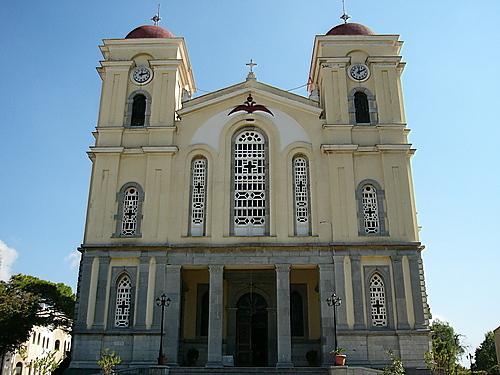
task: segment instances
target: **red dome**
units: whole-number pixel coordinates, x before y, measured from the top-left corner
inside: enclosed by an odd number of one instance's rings
[[[168,30],[158,26],[150,25],[145,25],[137,27],[133,30],[125,37],[126,39],[145,38],[174,38],[175,36]]]
[[[368,27],[361,24],[355,23],[346,23],[335,26],[325,35],[374,35],[374,32]]]

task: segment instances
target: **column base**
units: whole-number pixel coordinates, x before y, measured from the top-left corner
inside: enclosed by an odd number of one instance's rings
[[[279,362],[276,364],[276,368],[293,368],[294,366],[295,365],[291,362]]]
[[[205,366],[207,368],[223,368],[223,366],[222,362],[207,362]]]

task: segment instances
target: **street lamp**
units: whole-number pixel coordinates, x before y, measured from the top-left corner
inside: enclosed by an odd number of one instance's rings
[[[337,339],[337,313],[336,308],[341,305],[342,299],[334,293],[333,292],[331,296],[327,298],[326,302],[327,302],[328,306],[333,307],[334,327],[334,342],[335,350],[336,352],[338,348]]]
[[[158,365],[165,365],[166,359],[163,353],[163,345],[164,323],[164,309],[170,305],[171,301],[171,299],[166,297],[166,296],[167,295],[163,294],[161,296],[156,299],[156,304],[157,306],[161,306],[161,326],[160,343],[158,361]]]

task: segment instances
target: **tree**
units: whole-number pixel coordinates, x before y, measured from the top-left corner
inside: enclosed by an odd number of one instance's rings
[[[383,371],[383,375],[405,375],[406,373],[402,362],[400,358],[395,355],[391,349],[387,353],[391,361],[391,365],[385,367]]]
[[[460,343],[460,335],[455,333],[454,329],[446,322],[442,322],[437,320],[432,323],[431,328],[432,350],[426,353],[425,360],[429,369],[435,374],[441,375],[456,374],[459,372],[461,367],[458,362],[465,351],[465,347]]]
[[[7,352],[16,350],[23,343],[29,339],[31,331],[34,326],[47,326],[69,330],[74,311],[75,296],[69,287],[61,283],[57,284],[30,276],[22,275],[15,275],[7,282],[0,281],[0,333],[0,357],[4,356]]]
[[[97,363],[102,369],[104,374],[105,375],[109,375],[113,373],[113,368],[121,363],[121,357],[114,352],[110,352],[109,349],[105,349],[101,354],[101,356]]]
[[[47,353],[47,355],[38,358],[33,361],[33,363],[28,366],[34,370],[34,373],[41,375],[48,375],[52,374],[62,360],[56,360],[56,356],[57,350],[54,350]]]
[[[495,375],[500,374],[500,370],[498,365],[496,352],[495,349],[495,343],[494,336],[493,332],[486,332],[484,340],[476,350],[475,353],[475,362],[473,365],[473,371],[484,371],[491,375]]]

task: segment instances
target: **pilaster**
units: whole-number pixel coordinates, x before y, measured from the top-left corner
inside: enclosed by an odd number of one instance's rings
[[[137,297],[136,301],[137,301],[135,321],[136,321],[135,327],[138,329],[146,329],[146,321],[147,299],[147,293],[144,292],[148,290],[149,272],[149,257],[143,253],[140,257],[139,272],[137,290],[138,290]]]
[[[345,283],[344,260],[344,255],[334,255],[334,266],[335,270],[334,274],[335,278],[335,292],[338,297],[340,297],[343,302],[337,309],[337,330],[344,330],[348,329],[346,307],[345,301],[346,297],[345,292]]]
[[[290,314],[290,264],[276,264],[276,271],[277,293],[277,333],[278,361],[275,367],[282,368],[288,368],[293,367],[291,355],[291,337]]]
[[[393,273],[393,282],[395,294],[396,302],[397,329],[409,329],[410,327],[408,322],[406,302],[405,291],[403,268],[402,260],[402,256],[398,255],[391,256]]]
[[[101,330],[105,328],[106,320],[105,312],[107,311],[106,306],[106,301],[110,258],[107,256],[100,257],[97,285],[94,323],[92,328]]]
[[[168,364],[174,366],[178,364],[178,350],[179,344],[180,322],[181,292],[181,265],[166,265],[166,295],[171,301],[169,306],[166,310],[165,322],[165,352]]]
[[[79,289],[77,311],[77,315],[76,320],[75,329],[81,329],[85,328],[88,311],[91,282],[92,265],[94,258],[84,253],[82,257],[79,274]]]
[[[319,287],[321,323],[321,346],[322,362],[323,366],[328,366],[332,364],[332,357],[329,352],[334,349],[333,326],[333,315],[332,308],[329,307],[326,302],[327,298],[331,296],[335,289],[334,272],[334,264],[319,264]]]
[[[208,342],[208,359],[206,367],[222,367],[222,339],[223,307],[223,275],[224,265],[209,265],[209,272],[210,283],[209,290],[209,302],[210,300],[209,315]]]
[[[354,307],[354,329],[356,330],[365,329],[365,316],[363,300],[362,280],[361,257],[362,256],[354,255],[350,256],[351,264],[352,286],[353,291]]]
[[[427,329],[424,310],[424,306],[421,275],[420,274],[420,269],[419,265],[420,257],[419,255],[412,255],[408,256],[410,272],[411,287],[413,300],[415,320],[415,329]]]

